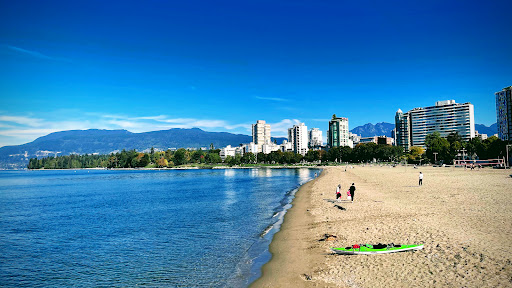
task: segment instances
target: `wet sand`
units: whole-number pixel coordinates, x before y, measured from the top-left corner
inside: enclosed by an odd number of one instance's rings
[[[303,186],[297,194],[280,230],[274,237],[270,247],[273,257],[263,268],[263,276],[250,287],[508,287],[512,287],[512,185],[511,170],[497,170],[488,168],[480,170],[466,170],[462,168],[426,167],[414,170],[412,166],[387,167],[355,166],[345,172],[343,167],[326,167],[321,176]],[[362,255],[344,256],[331,253],[328,247],[344,247],[354,244],[379,243],[424,244],[425,248],[419,251],[376,255]],[[343,196],[352,182],[356,184],[355,203],[344,200],[340,203],[334,202],[336,185],[341,184]],[[326,234],[337,235],[336,241],[318,241]],[[418,186],[419,170],[424,174],[423,186]]]

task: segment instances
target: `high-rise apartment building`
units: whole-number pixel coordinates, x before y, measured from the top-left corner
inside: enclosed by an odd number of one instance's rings
[[[271,131],[270,124],[265,124],[267,123],[263,120],[257,120],[257,123],[252,125],[252,129],[253,143],[259,147],[259,151],[262,151],[262,145],[271,143]]]
[[[335,147],[349,146],[349,127],[348,118],[338,117],[337,118],[334,114],[333,117],[329,122],[328,137],[328,145],[330,148]]]
[[[398,146],[403,147],[405,152],[408,152],[410,147],[411,139],[410,141],[409,113],[403,113],[401,109],[398,109],[398,110],[395,115],[395,134],[396,140],[395,145]]]
[[[313,148],[322,146],[323,142],[322,131],[317,128],[312,128],[312,129],[308,131],[309,148]]]
[[[298,124],[300,125],[295,125],[291,128],[288,129],[288,142],[292,143],[293,151],[296,153],[303,155],[303,156],[307,154],[308,148],[308,135],[307,126],[303,123]]]
[[[452,100],[445,101],[437,101],[434,106],[422,108],[415,108],[404,114],[399,108],[395,115],[395,122],[397,145],[403,147],[406,152],[412,146],[419,146],[425,148],[425,137],[430,134],[436,131],[440,133],[441,137],[446,137],[451,133],[457,132],[465,142],[475,137],[474,112],[474,106],[470,103],[459,104]]]
[[[497,129],[498,127],[498,137],[503,140],[512,140],[512,86],[510,86],[505,88],[501,91],[495,93],[496,99]]]

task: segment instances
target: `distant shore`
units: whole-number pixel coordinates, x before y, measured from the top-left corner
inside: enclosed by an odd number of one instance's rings
[[[104,168],[100,167],[92,168],[77,168],[55,169],[48,169],[44,168],[38,169],[17,169],[19,170],[42,171],[46,170],[48,171],[71,170],[117,170],[121,171],[128,170],[186,170],[209,169],[256,169],[260,168],[283,169],[296,169],[300,168],[321,169],[328,166],[297,165],[267,165],[256,165],[252,166],[197,166],[170,167],[154,168],[145,167],[139,168]]]
[[[357,166],[346,171],[341,167],[325,167],[319,178],[302,186],[292,203],[293,207],[286,214],[280,231],[276,233],[270,247],[272,258],[262,269],[263,276],[253,283],[250,287],[452,287],[456,286],[475,287],[503,287],[512,285],[512,248],[508,243],[512,236],[512,205],[509,200],[512,184],[510,170],[492,169],[473,170],[450,167],[400,167]],[[379,243],[424,244],[425,248],[419,251],[378,255],[365,255],[345,256],[332,254],[328,247],[344,247],[358,244]],[[342,184],[342,191],[346,191],[353,181],[357,189],[354,203],[344,200],[340,203],[334,201],[335,187]],[[420,171],[425,175],[422,186],[418,186],[418,175]],[[325,241],[325,234],[336,235]]]

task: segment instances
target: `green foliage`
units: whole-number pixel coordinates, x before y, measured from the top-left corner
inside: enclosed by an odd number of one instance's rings
[[[42,169],[107,168],[170,167],[189,164],[200,164],[200,165],[221,163],[220,150],[216,149],[191,151],[182,148],[175,151],[168,150],[164,152],[151,151],[147,153],[138,152],[134,150],[123,151],[106,155],[72,155],[29,159],[28,169]],[[227,156],[224,163],[228,165],[238,165],[245,164],[249,165],[257,163],[270,164],[296,164],[304,160],[308,162],[320,161],[325,162],[366,162],[375,160],[382,161],[395,161],[403,157],[403,149],[399,147],[386,145],[378,145],[374,143],[359,144],[353,149],[349,147],[337,147],[327,150],[311,150],[304,156],[291,152],[274,151],[268,154],[261,154],[246,153],[243,157],[237,154],[235,157]],[[417,162],[425,157],[433,163],[434,159],[434,153],[438,153],[437,160],[450,163],[461,149],[465,149],[467,157],[471,159],[492,159],[501,158],[506,155],[505,148],[507,143],[494,136],[482,141],[476,137],[468,142],[463,142],[457,134],[450,135],[447,139],[441,137],[437,131],[426,136],[426,152],[420,147],[411,147],[409,154],[404,157],[412,162]]]
[[[256,155],[250,152],[246,153],[241,157],[241,162],[245,164],[249,164],[256,163]]]
[[[186,163],[189,163],[190,159],[190,152],[183,148],[179,148],[174,154],[174,163],[177,165],[182,165]]]
[[[436,158],[439,162],[449,163],[453,158],[449,155],[451,155],[450,150],[450,142],[446,139],[441,137],[439,132],[436,131],[427,135],[425,138],[425,145],[427,149],[426,152],[426,156],[429,161],[433,163]]]
[[[437,131],[426,136],[425,144],[427,148],[426,152],[426,156],[433,164],[435,158],[433,153],[437,153],[437,162],[450,163],[459,155],[464,155],[465,159],[479,159],[481,160],[503,158],[506,154],[506,146],[508,142],[501,140],[495,136],[490,137],[483,141],[479,138],[474,138],[467,142],[463,141],[461,137],[456,133],[449,134],[446,139],[441,137],[439,132]]]
[[[421,162],[423,156],[425,152],[425,150],[421,147],[416,146],[412,146],[409,150],[409,152],[407,155],[407,159],[409,163],[414,163]]]
[[[164,152],[151,151],[148,153],[144,153],[133,150],[128,151],[124,150],[115,154],[103,155],[72,155],[53,157],[48,157],[39,159],[33,158],[29,160],[28,169],[39,169],[43,168],[48,169],[98,168],[122,168],[159,167],[159,168],[192,163],[207,163],[214,164],[222,162],[219,154],[220,150],[211,150],[207,153],[200,150],[191,152],[184,149],[180,149],[175,152],[168,150]]]

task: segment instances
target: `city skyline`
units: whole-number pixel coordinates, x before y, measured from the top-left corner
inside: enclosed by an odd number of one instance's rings
[[[405,1],[385,3],[322,2],[313,4],[289,2],[274,3],[270,2],[244,3],[226,1],[219,3],[197,2],[147,2],[140,4],[122,2],[96,3],[76,3],[61,1],[15,1],[0,4],[0,77],[0,146],[22,144],[56,131],[83,129],[124,129],[134,132],[196,127],[209,131],[221,131],[250,135],[254,119],[265,119],[272,127],[272,136],[285,137],[289,128],[300,123],[326,131],[332,114],[350,118],[351,127],[380,122],[394,123],[394,115],[398,108],[406,111],[440,101],[453,99],[459,103],[472,102],[475,110],[475,123],[489,126],[496,122],[495,92],[511,85],[512,45],[506,19],[497,15],[512,8],[510,1],[497,1],[492,3],[439,1],[418,4]]]

